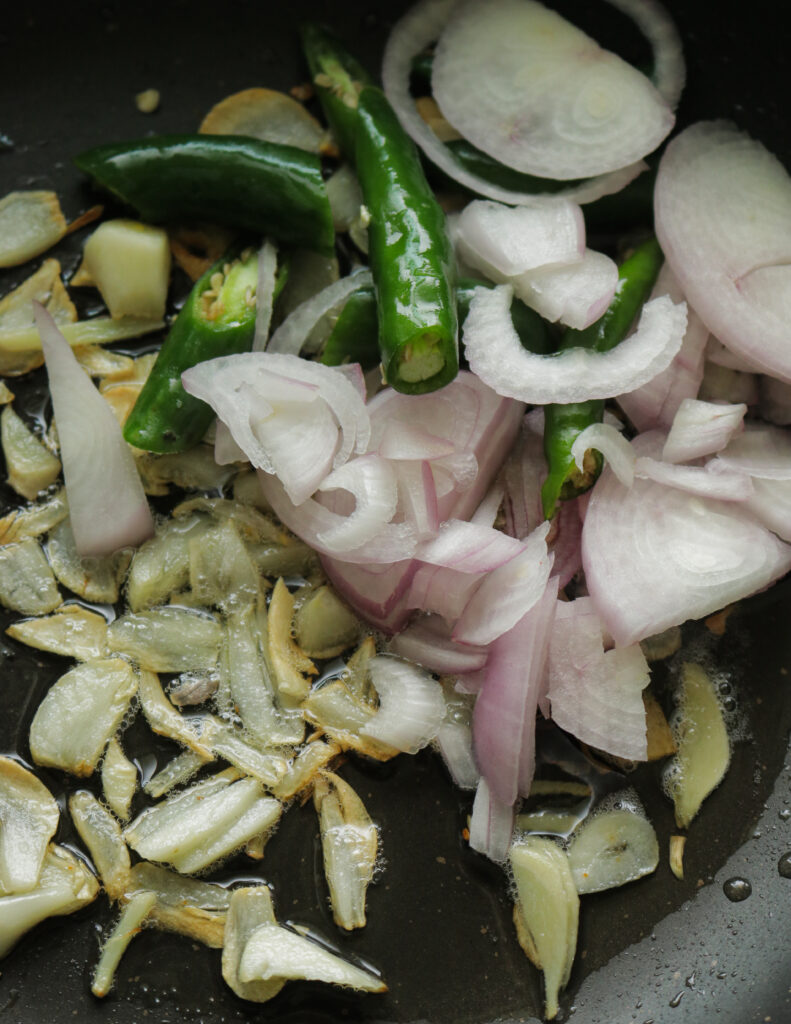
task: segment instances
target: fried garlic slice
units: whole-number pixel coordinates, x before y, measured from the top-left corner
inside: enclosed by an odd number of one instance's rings
[[[202,122],[199,129],[200,133],[242,135],[250,136],[264,141],[297,147],[316,154],[320,152],[328,134],[318,120],[310,114],[302,104],[286,93],[260,87],[246,89],[228,96],[213,106]]]
[[[272,593],[268,613],[268,656],[278,690],[281,696],[292,702],[298,702],[305,699],[310,689],[309,677],[317,674],[317,669],[314,663],[300,648],[294,640],[292,629],[294,599],[281,576],[277,582]]]
[[[61,210],[57,195],[51,191],[31,191],[10,192],[0,202],[0,267],[16,266],[42,253],[58,242],[66,233],[68,225]]]
[[[329,889],[334,921],[338,926],[347,930],[364,927],[366,922],[365,907],[367,889],[372,879],[378,850],[378,832],[359,797],[348,783],[332,772],[321,771],[313,786],[314,805],[319,814],[324,870]]]
[[[108,744],[102,764],[101,773],[103,795],[109,807],[120,820],[125,821],[129,818],[131,803],[137,788],[138,776],[136,767],[125,755],[117,737],[113,737]]]
[[[360,991],[383,992],[388,989],[380,977],[367,970],[357,967],[306,936],[276,924],[263,924],[253,931],[246,943],[238,969],[238,979],[244,983],[279,979],[288,980],[315,980],[350,988]]]
[[[17,543],[8,544],[0,548],[0,604],[23,615],[42,615],[51,612],[61,604],[62,599],[50,566],[39,543],[34,539],[27,539]]]
[[[266,981],[241,982],[239,978],[239,965],[248,940],[256,929],[264,924],[276,924],[270,889],[266,885],[236,889],[232,894],[226,922],[222,959],[222,977],[236,995],[249,1001],[263,1003],[277,995],[285,983],[284,979],[277,978]]]
[[[198,731],[190,718],[185,717],[168,699],[156,674],[142,668],[138,675],[138,693],[143,713],[152,731],[184,745],[199,758],[201,763],[206,763],[212,759],[211,751],[198,739]]]
[[[71,914],[93,901],[99,890],[98,882],[81,860],[65,848],[50,843],[38,882],[34,888],[26,892],[0,897],[0,958],[6,955],[23,934],[48,917]]]
[[[344,749],[353,749],[376,760],[386,761],[400,753],[397,749],[369,736],[361,735],[362,731],[375,715],[375,708],[353,694],[341,679],[336,679],[311,691],[302,705],[303,713],[307,720],[325,733]]]
[[[100,658],[106,654],[106,643],[107,623],[103,616],[78,604],[65,604],[50,615],[22,620],[11,624],[6,631],[14,639],[37,649],[84,661]]]
[[[579,913],[579,900],[566,853],[551,840],[536,836],[529,836],[510,847],[509,860],[516,886],[517,900],[514,915],[519,941],[528,956],[543,972],[545,989],[545,1017],[552,1020],[558,1013],[558,993],[568,982],[576,948]]]
[[[659,848],[656,834],[649,820],[642,814],[627,808],[609,808],[596,811],[576,827],[571,836],[567,851],[568,860],[578,893],[583,894],[601,891],[628,883],[654,871],[659,861]]]
[[[38,882],[48,845],[58,826],[59,810],[55,799],[46,787],[34,774],[12,759],[0,755],[0,894],[10,894],[31,891]]]
[[[138,687],[130,663],[118,658],[108,658],[80,664],[60,678],[50,689],[36,711],[30,730],[30,748],[34,761],[40,765],[59,768],[79,776],[88,776],[92,774],[109,739],[115,734]]]
[[[363,624],[329,586],[323,585],[309,591],[299,603],[294,618],[294,628],[296,641],[300,649],[310,658],[325,659],[336,657],[353,644],[359,640]]]
[[[170,864],[182,873],[198,872],[239,849],[251,838],[274,826],[280,816],[282,808],[278,801],[265,795],[259,783],[251,778],[235,779],[235,772],[221,773],[176,794],[141,813],[125,831],[127,842],[140,856],[151,860]]]
[[[132,659],[142,668],[152,672],[174,672],[210,670],[216,665],[222,638],[222,628],[217,618],[209,613],[171,606],[126,613],[114,621],[108,628],[108,648]]]
[[[86,846],[109,898],[113,901],[117,900],[126,892],[130,882],[130,857],[119,824],[104,806],[89,791],[81,790],[72,795],[69,800],[69,813],[80,837]]]
[[[158,525],[155,535],[141,545],[133,555],[126,583],[128,607],[134,612],[166,603],[188,585],[190,568],[189,553],[189,540],[204,535],[211,526],[208,518],[197,514],[181,519],[169,519]]]
[[[140,861],[132,869],[125,899],[136,893],[146,891],[155,892],[156,902],[150,913],[150,920],[153,926],[160,930],[174,932],[213,948],[223,948],[226,916],[231,901],[231,891],[216,884],[186,877],[145,861]]]
[[[115,973],[122,957],[132,939],[139,933],[145,920],[149,917],[156,903],[156,894],[151,892],[140,892],[131,897],[124,907],[110,935],[103,946],[99,961],[94,972],[91,988],[92,995],[101,998],[109,994],[114,982]]]
[[[144,791],[150,796],[156,799],[164,795],[174,788],[187,782],[206,764],[211,760],[211,755],[203,755],[188,749],[171,760],[145,784]]]
[[[79,555],[69,519],[65,519],[50,532],[48,543],[49,560],[55,575],[62,584],[87,601],[108,604],[115,604],[119,599],[120,584],[130,560],[130,552],[121,550],[112,555],[97,557],[87,557]]]
[[[40,302],[53,317],[59,326],[75,322],[77,318],[77,312],[60,278],[61,267],[57,259],[46,259],[35,273],[0,300],[0,374],[17,375],[26,373],[43,364],[43,355],[39,345],[30,350],[9,352],[4,349],[3,340],[5,336],[20,331],[34,331],[32,300]]]
[[[16,492],[29,500],[35,499],[39,493],[47,488],[57,480],[61,471],[61,462],[49,449],[27,426],[10,405],[6,405],[0,415],[0,430],[3,452],[5,457],[8,483]]]
[[[255,603],[261,588],[259,576],[255,565],[233,522],[228,520],[221,523],[216,523],[201,536],[189,540],[189,576],[192,595],[198,603],[207,607],[216,606],[227,612]]]
[[[326,742],[321,739],[316,739],[305,745],[291,762],[286,773],[271,789],[273,795],[283,801],[287,801],[309,786],[319,771],[341,752],[340,746],[333,742]]]
[[[38,537],[48,532],[68,516],[68,506],[64,488],[59,492],[42,504],[34,504],[25,509],[13,510],[0,519],[0,546],[14,542]]]

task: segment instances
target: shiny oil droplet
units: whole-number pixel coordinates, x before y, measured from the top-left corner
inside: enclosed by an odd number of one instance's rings
[[[778,862],[778,871],[781,876],[785,878],[791,878],[791,850],[782,855]]]
[[[783,808],[779,813],[779,818],[782,820],[789,820],[791,817],[791,809],[787,808]]]
[[[682,1000],[684,995],[684,991],[679,991],[669,1002],[669,1006],[672,1008],[677,1008],[680,1004]]]
[[[735,877],[727,880],[723,885],[723,890],[727,898],[733,902],[739,902],[748,898],[752,892],[752,887],[749,881],[743,878]]]

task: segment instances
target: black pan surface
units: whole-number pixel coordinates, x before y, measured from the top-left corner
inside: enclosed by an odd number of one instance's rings
[[[238,861],[228,865],[224,878],[264,878],[273,885],[280,918],[307,925],[380,968],[391,986],[388,996],[362,998],[310,985],[289,987],[264,1007],[245,1005],[223,986],[217,954],[176,937],[148,932],[132,945],[121,966],[115,991],[104,1003],[91,998],[88,978],[113,914],[101,896],[89,911],[36,928],[0,966],[0,1022],[30,1024],[72,1020],[80,1024],[221,1024],[232,1021],[426,1021],[436,1024],[532,1021],[541,1015],[541,982],[515,943],[505,882],[497,869],[465,848],[461,835],[471,803],[455,790],[432,753],[376,768],[351,763],[345,770],[383,829],[384,864],[369,897],[369,927],[348,939],[337,935],[326,907],[315,823],[310,806],[288,813],[260,869]],[[747,603],[720,641],[708,641],[711,655],[735,695],[745,738],[735,746],[732,769],[691,828],[684,883],[672,878],[664,853],[673,822],[669,803],[656,796],[656,772],[648,770],[634,777],[660,836],[664,856],[656,874],[636,884],[584,900],[578,957],[559,1017],[581,1024],[681,1024],[791,1021],[791,884],[777,866],[791,848],[791,759],[787,748],[791,717],[789,676],[791,589],[787,583]],[[404,2],[383,6],[355,0],[332,6],[306,0],[283,4],[237,0],[223,5],[201,1],[4,5],[0,31],[0,195],[17,188],[55,188],[71,218],[93,201],[68,161],[89,145],[150,132],[191,131],[217,99],[252,84],[288,88],[304,78],[295,29],[303,19],[323,17],[375,68],[389,26]],[[681,125],[702,117],[729,117],[750,130],[791,166],[791,136],[786,115],[789,77],[785,29],[776,5],[766,0],[734,8],[674,0],[672,8],[685,40],[689,81],[678,116]],[[24,738],[38,700],[64,669],[62,661],[0,641],[0,749],[30,759]],[[566,0],[562,7],[602,41],[638,61],[647,56],[639,38],[616,11]],[[171,752],[135,727],[129,743],[146,775]],[[161,109],[148,117],[135,110],[134,95],[148,86],[161,90]],[[732,876],[749,879],[753,894],[741,904],[728,902],[722,884]],[[66,241],[57,251],[67,275],[75,268],[84,233]],[[40,773],[55,793],[66,794],[74,785],[58,773]],[[29,411],[42,401],[39,377],[19,397]],[[2,294],[32,271],[29,265],[1,274]],[[57,840],[79,845],[65,822]],[[2,504],[15,504],[11,491],[3,489]]]

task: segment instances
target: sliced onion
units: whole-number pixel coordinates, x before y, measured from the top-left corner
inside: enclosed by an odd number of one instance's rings
[[[393,28],[385,48],[382,69],[382,79],[385,92],[405,130],[433,163],[460,184],[479,194],[494,200],[517,205],[534,203],[538,197],[535,192],[520,192],[496,186],[462,167],[451,152],[434,134],[417,111],[409,86],[412,60],[439,37],[456,0],[423,0],[410,9]],[[642,160],[610,173],[593,178],[553,194],[553,198],[564,197],[579,203],[591,202],[605,195],[618,192],[646,168]]]
[[[626,487],[630,487],[634,481],[635,463],[635,455],[631,445],[614,426],[603,423],[594,423],[582,430],[572,444],[571,453],[578,469],[582,472],[585,453],[590,449],[595,449],[603,455],[618,480]]]
[[[602,253],[586,248],[581,261],[563,266],[543,267],[520,275],[513,280],[514,291],[517,296],[551,322],[559,321],[567,326],[581,330],[598,320],[610,305],[618,283],[618,269],[614,261]]]
[[[418,544],[412,524],[396,524],[388,521],[380,522],[375,532],[372,523],[365,523],[364,539],[356,547],[351,547],[346,524],[354,516],[343,515],[310,498],[297,506],[290,499],[278,477],[258,470],[258,475],[263,494],[277,516],[285,525],[319,553],[333,557],[341,556],[345,561],[363,564],[391,560],[395,562],[412,557]]]
[[[774,376],[791,382],[791,353],[787,341],[787,327],[791,305],[791,179],[781,163],[760,144],[724,121],[696,123],[676,137],[666,150],[661,161],[655,189],[655,219],[657,235],[668,260],[697,312],[717,338],[735,353]]]
[[[692,618],[699,619],[774,582],[791,567],[791,549],[743,512],[737,504],[704,499],[646,480],[636,479],[631,489],[625,488],[606,467],[590,497],[583,530],[582,551],[587,585],[599,613],[617,645],[626,646]],[[647,434],[633,440],[638,456],[659,457],[663,435]]]
[[[453,631],[454,640],[470,644],[487,645],[509,630],[539,601],[545,590],[554,559],[547,549],[547,535],[551,526],[548,521],[543,523],[528,536],[520,553],[503,565],[487,574],[466,605]]]
[[[686,75],[682,44],[677,28],[667,11],[657,0],[607,0],[610,4],[620,10],[634,21],[651,45],[653,52],[653,65],[651,78],[657,90],[671,108],[675,109],[684,87]]]
[[[460,643],[452,638],[450,629],[442,618],[436,615],[427,615],[419,618],[392,639],[390,643],[390,650],[401,657],[407,659],[441,675],[455,675],[476,671],[484,666],[487,656],[485,649],[464,643]]]
[[[403,628],[412,613],[406,601],[413,579],[421,565],[415,560],[411,560],[365,564],[357,564],[325,556],[321,563],[335,590],[340,594],[366,619],[388,633],[395,633]]]
[[[356,387],[337,369],[288,355],[252,352],[237,355],[225,356],[196,365],[185,372],[182,379],[186,390],[210,404],[254,467],[279,475],[293,501],[299,503],[312,494],[331,466],[337,468],[345,463],[352,452],[365,450],[370,434],[370,423],[364,403]]]
[[[565,404],[609,397],[640,386],[665,369],[680,348],[686,326],[686,306],[674,304],[668,297],[658,297],[645,305],[636,331],[616,348],[602,353],[574,347],[554,356],[537,355],[524,349],[509,316],[513,290],[508,286],[499,286],[493,289],[477,288],[464,327],[464,344],[470,367],[482,380],[500,394],[536,404],[559,403]]]
[[[361,730],[362,734],[378,740],[405,752],[414,754],[433,740],[445,715],[445,704],[440,684],[426,672],[414,665],[391,656],[380,655],[370,659],[369,666],[372,681],[380,700],[379,709]]]
[[[677,465],[660,460],[644,457],[636,459],[635,473],[638,477],[683,490],[690,494],[726,501],[746,501],[754,492],[753,481],[749,475],[741,471],[729,468],[717,460],[710,461],[705,467]]]
[[[355,549],[375,537],[394,515],[398,499],[398,490],[396,476],[390,463],[374,454],[362,456],[344,464],[328,475],[318,489],[323,492],[338,489],[350,492],[355,497],[355,507],[353,512],[317,535],[318,543],[330,547],[337,553]]]
[[[717,461],[721,464],[763,479],[784,480],[791,480],[791,433],[781,428],[767,425],[747,424],[743,432],[731,440],[727,447],[719,454]]]
[[[259,252],[258,259],[258,277],[256,295],[256,314],[255,333],[253,347],[253,351],[261,351],[265,349],[270,329],[276,281],[277,261],[277,249],[269,240],[265,240]]]
[[[491,571],[510,561],[522,552],[524,545],[498,530],[462,520],[449,520],[442,525],[436,538],[422,544],[416,555],[420,560],[431,565],[448,567],[463,573],[479,573]]]
[[[504,487],[498,478],[484,497],[470,518],[470,522],[478,526],[494,527],[504,496]]]
[[[506,532],[518,539],[522,539],[543,520],[541,489],[548,472],[543,446],[544,413],[541,407],[533,410],[526,416],[521,434],[504,467],[503,475],[505,486],[503,505]]]
[[[791,541],[791,480],[776,480],[755,478],[753,482],[753,494],[744,502],[747,509],[764,525],[785,541]]]
[[[557,602],[557,579],[551,578],[539,602],[510,630],[492,643],[485,671],[485,679],[474,708],[473,721],[473,735],[476,760],[493,796],[507,806],[512,806],[519,794],[527,795],[533,777],[535,744],[535,719],[539,694],[543,684],[551,629]]]
[[[386,458],[396,460],[432,460],[455,454],[456,446],[450,439],[433,434],[418,424],[396,419],[387,425],[378,448],[379,454]]]
[[[616,55],[605,50],[560,15],[531,0],[490,0],[484,6],[475,0],[462,0],[453,10],[437,44],[432,68],[432,91],[446,119],[470,142],[507,166],[523,172],[555,179],[570,179],[613,171],[633,163],[653,151],[669,133],[675,121],[671,110],[646,77]]]
[[[470,820],[469,837],[470,847],[497,863],[504,863],[507,859],[513,831],[514,819],[513,802],[505,803],[497,798],[486,779],[482,777],[477,786]]]
[[[708,340],[705,354],[708,361],[724,367],[748,373],[761,372],[761,368],[742,357],[732,352],[712,335]]]
[[[565,730],[584,742],[618,756],[636,760],[646,760],[646,716],[641,693],[649,681],[649,669],[638,643],[604,652],[602,625],[591,599],[581,598],[571,602],[558,602],[550,645],[548,669],[549,677],[548,695],[553,720]]]
[[[641,432],[661,427],[669,428],[682,400],[697,397],[703,376],[705,347],[709,331],[692,308],[688,308],[687,327],[681,347],[669,366],[654,378],[638,389],[618,395],[618,403],[637,429]],[[651,295],[652,298],[667,294],[677,304],[686,298],[666,261],[662,267]]]
[[[515,208],[484,200],[471,201],[462,211],[457,224],[457,237],[463,259],[497,281],[550,265],[574,263],[581,260],[585,251],[585,224],[581,208],[576,204],[564,199],[548,199],[540,203]]]
[[[302,303],[290,313],[273,333],[266,347],[267,352],[284,354],[299,355],[313,328],[326,315],[339,310],[353,292],[372,284],[372,277],[368,270],[357,270],[351,274],[332,283]]]
[[[744,404],[727,404],[706,402],[694,399],[685,399],[679,406],[662,452],[662,459],[667,462],[676,463],[685,462],[721,451],[741,428],[748,407]]]
[[[55,420],[58,432],[71,524],[78,552],[83,556],[103,556],[127,546],[136,546],[153,534],[154,524],[131,450],[124,440],[118,423],[111,409],[82,368],[49,313],[35,301],[33,307],[46,364]]]
[[[409,522],[413,524],[418,539],[422,541],[432,537],[437,533],[440,524],[435,480],[429,462],[399,461],[391,463],[397,485],[398,497],[396,520]]]
[[[470,573],[446,567],[423,564],[418,562],[418,567],[412,579],[406,599],[408,607],[438,614],[451,622],[459,618],[468,602],[484,577],[484,572]]]

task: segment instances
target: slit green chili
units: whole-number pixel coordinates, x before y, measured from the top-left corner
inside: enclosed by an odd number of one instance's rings
[[[104,145],[85,151],[75,159],[76,165],[99,185],[136,210],[143,220],[155,223],[191,220],[217,223],[261,233],[285,243],[332,253],[334,244],[334,228],[319,158],[298,148],[266,142],[242,136],[197,134],[162,136]]]
[[[586,453],[583,470],[578,470],[570,450],[578,435],[589,425],[603,420],[604,400],[592,400],[586,402],[563,405],[553,404],[545,406],[544,450],[549,472],[542,488],[542,501],[545,518],[553,518],[560,501],[569,499],[585,492],[594,484],[601,470],[603,457],[594,449]],[[638,246],[619,266],[619,279],[615,295],[608,309],[600,319],[584,330],[569,329],[562,335],[559,351],[577,347],[599,352],[609,351],[623,340],[654,285],[663,261],[663,255],[656,239],[652,238]]]
[[[156,361],[124,426],[123,432],[126,440],[135,447],[161,454],[184,451],[199,443],[215,416],[210,406],[185,391],[181,382],[181,372],[198,363],[223,355],[249,351],[252,345],[255,330],[258,257],[251,249],[239,254],[229,254],[215,264],[196,282],[164,341]]]
[[[301,32],[302,45],[314,88],[331,131],[346,159],[354,163],[358,97],[362,87],[375,84],[372,78],[360,62],[344,48],[338,39],[326,29],[314,23],[303,25]]]
[[[348,362],[359,362],[365,370],[374,369],[379,362],[377,305],[373,287],[364,287],[350,295],[327,340],[321,355],[321,361],[327,365],[338,365]],[[524,347],[531,352],[547,354],[555,350],[556,339],[549,324],[534,310],[515,297],[511,306],[512,321]],[[471,278],[464,278],[459,281],[456,291],[458,321],[461,326],[466,318],[476,287],[495,287],[491,283]]]
[[[417,152],[381,90],[367,85],[360,93],[357,110],[356,143],[356,166],[365,205],[369,214],[369,257],[376,290],[381,360],[386,382],[403,393],[418,394],[435,390],[449,383],[458,373],[458,350],[454,255],[446,229],[445,216],[426,180]]]

